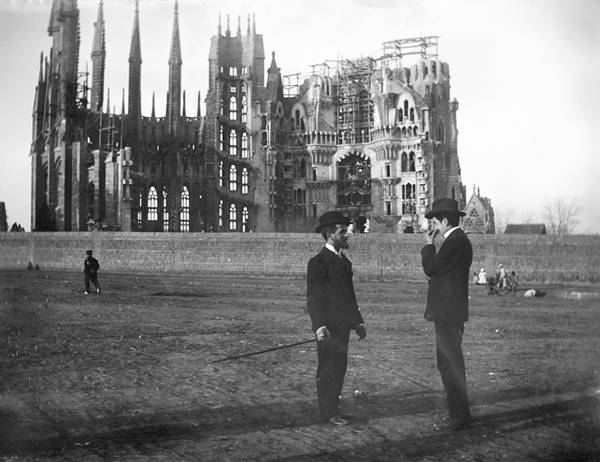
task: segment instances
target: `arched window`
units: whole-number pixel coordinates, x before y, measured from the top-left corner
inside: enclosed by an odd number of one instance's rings
[[[235,96],[231,96],[229,102],[229,119],[232,120],[237,120],[237,97]]]
[[[304,159],[302,159],[300,165],[300,176],[301,178],[305,178],[306,176],[306,160]]]
[[[167,204],[167,188],[163,186],[162,193],[162,213],[163,227],[163,231],[168,232],[169,230],[169,212]]]
[[[242,232],[248,232],[248,224],[249,214],[248,209],[247,207],[243,207],[242,212]]]
[[[241,184],[241,190],[242,194],[247,194],[249,189],[248,182],[248,169],[244,167],[242,171]]]
[[[231,204],[230,206],[229,213],[229,227],[230,231],[236,231],[237,229],[237,210],[235,204]]]
[[[233,128],[230,132],[229,147],[229,154],[233,156],[237,155],[237,133]]]
[[[295,112],[295,121],[296,127],[294,128],[299,128],[300,126],[300,112],[297,108]]]
[[[151,186],[148,193],[148,197],[147,216],[148,221],[158,221],[158,196],[156,188],[153,186]]]
[[[409,111],[408,110],[408,100],[404,100],[404,114],[407,115]]]
[[[409,184],[402,185],[402,214],[414,214],[416,209],[415,195],[416,189],[416,185],[408,183]]]
[[[223,225],[223,200],[221,200],[219,201],[218,212],[218,223],[219,227],[222,227]]]
[[[408,171],[410,172],[414,172],[415,170],[415,156],[414,152],[410,152],[409,156],[409,160]]]
[[[247,101],[246,94],[242,92],[241,109],[241,122],[245,123],[246,121],[247,123]]]
[[[249,158],[248,141],[248,136],[246,132],[242,132],[241,139],[241,157],[244,158]]]
[[[230,167],[229,182],[229,190],[232,191],[236,191],[237,189],[237,171],[236,167],[233,163]]]
[[[409,118],[410,122],[414,122],[415,117],[415,113],[414,108],[411,107],[409,113]]]
[[[408,171],[408,157],[406,153],[404,151],[401,156],[401,172],[405,172]]]
[[[220,139],[219,137],[220,142],[219,146],[221,151],[224,151],[224,128],[221,124],[220,129]]]
[[[223,170],[224,166],[223,165],[223,161],[220,161],[219,164],[219,169],[218,173],[219,181],[219,187],[223,187],[224,180],[223,175]]]
[[[371,168],[370,159],[362,157],[354,153],[337,162],[337,171],[338,175],[337,186],[337,194],[338,206],[355,205],[371,205]]]
[[[398,112],[398,120],[400,124],[403,123],[404,119],[404,113],[402,109],[399,109]]]
[[[189,191],[186,185],[182,187],[181,195],[180,220],[180,232],[189,232]]]

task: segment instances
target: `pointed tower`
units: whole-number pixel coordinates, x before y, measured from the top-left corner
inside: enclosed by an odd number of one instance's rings
[[[141,66],[142,62],[139,23],[139,7],[138,0],[136,0],[135,5],[134,22],[130,49],[129,62],[129,82],[128,109],[129,129],[131,136],[131,142],[134,146],[138,144],[138,139],[141,122]]]
[[[181,68],[182,64],[178,18],[178,2],[175,0],[174,16],[170,54],[168,63],[169,67],[168,97],[167,112],[168,129],[171,134],[175,135],[180,124],[181,110]]]
[[[94,25],[94,36],[91,56],[92,64],[92,84],[90,102],[90,107],[91,111],[98,112],[101,110],[103,102],[104,81],[105,63],[106,54],[105,43],[105,25],[103,17],[103,0],[99,1],[97,20]]]

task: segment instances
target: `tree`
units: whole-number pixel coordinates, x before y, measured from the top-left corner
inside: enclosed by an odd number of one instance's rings
[[[578,222],[577,216],[578,216],[580,210],[575,201],[576,200],[567,201],[561,198],[555,198],[554,200],[546,199],[546,203],[544,209],[544,218],[546,222],[547,230],[548,234],[561,235],[565,235],[572,234]]]

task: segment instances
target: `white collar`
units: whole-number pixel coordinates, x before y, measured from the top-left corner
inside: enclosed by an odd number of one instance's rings
[[[341,252],[337,251],[334,246],[329,243],[325,243],[325,247],[329,250],[335,254],[339,257],[341,257]]]
[[[456,230],[460,228],[457,226],[446,231],[443,235],[444,239],[448,238],[449,235]]]

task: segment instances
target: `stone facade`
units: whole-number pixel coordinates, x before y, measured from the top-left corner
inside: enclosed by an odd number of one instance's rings
[[[491,205],[491,199],[480,196],[480,190],[473,185],[473,192],[464,210],[466,215],[462,223],[463,228],[466,233],[479,234],[496,234],[495,225],[494,211]]]
[[[425,213],[434,199],[445,196],[457,199],[461,208],[466,204],[457,151],[456,100],[451,99],[449,66],[437,58],[437,37],[427,37],[386,42],[382,55],[313,67],[312,73],[294,86],[278,67],[273,53],[265,76],[264,40],[249,17],[244,32],[238,17],[236,33],[232,33],[228,16],[224,32],[219,19],[217,34],[211,38],[209,53],[209,87],[206,94],[206,113],[201,117],[199,94],[196,116],[186,116],[186,97],[181,85],[182,64],[177,1],[174,8],[165,117],[156,117],[154,101],[150,117],[141,115],[142,57],[138,2],[135,6],[129,61],[128,109],[123,91],[120,111],[111,110],[110,94],[104,95],[105,49],[105,23],[101,1],[94,32],[90,89],[77,68],[79,49],[79,13],[76,0],[53,0],[48,31],[54,44],[47,59],[42,56],[34,106],[32,156],[32,230],[82,231],[88,229],[159,232],[216,231],[249,232],[310,231],[322,212],[337,208],[353,219],[355,232],[419,232],[426,226]],[[404,60],[416,46],[419,50],[416,65],[403,66]]]

